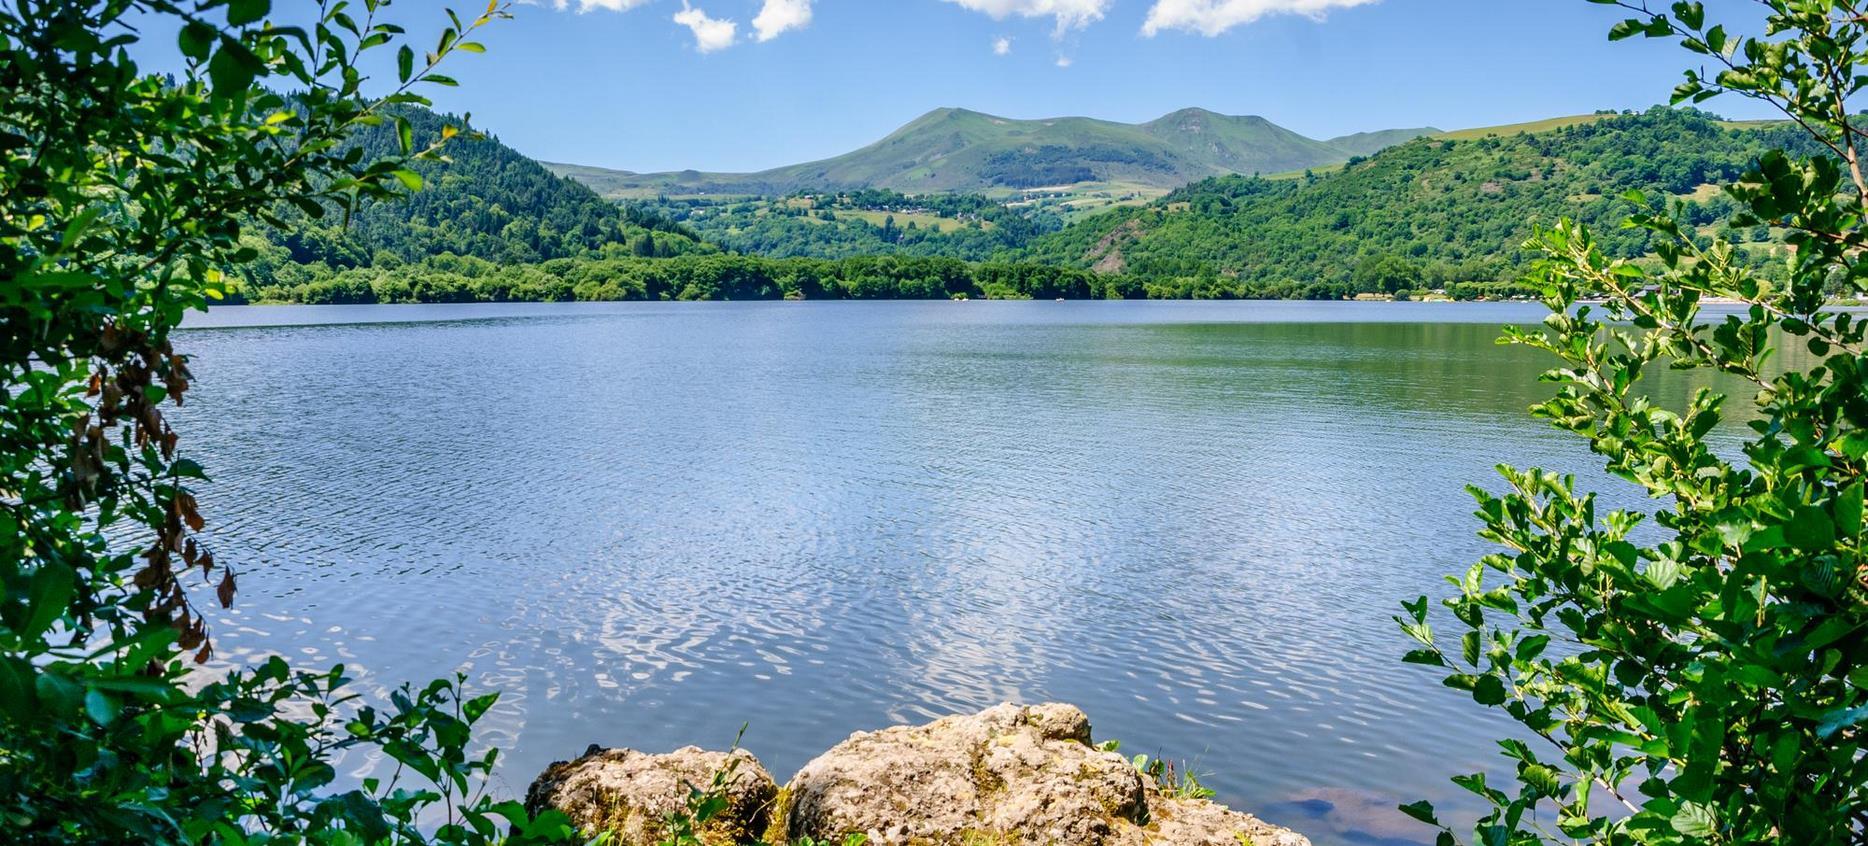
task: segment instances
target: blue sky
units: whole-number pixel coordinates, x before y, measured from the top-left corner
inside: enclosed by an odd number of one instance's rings
[[[1661,41],[1606,42],[1618,10],[1578,0],[535,0],[486,33],[487,54],[461,56],[449,69],[463,87],[436,95],[439,108],[473,113],[477,125],[536,158],[637,170],[753,170],[835,155],[871,142],[930,108],[957,106],[1018,118],[1076,115],[1139,122],[1191,105],[1231,114],[1257,114],[1315,138],[1400,126],[1472,127],[1660,103],[1695,57]],[[435,29],[439,3],[404,1],[398,14],[414,33]],[[1713,18],[1751,24],[1757,4],[1740,0],[1707,2]],[[1753,103],[1718,99],[1706,107],[1733,116],[1766,117]]]

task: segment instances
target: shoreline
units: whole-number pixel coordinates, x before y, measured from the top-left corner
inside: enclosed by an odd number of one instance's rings
[[[954,301],[925,299],[822,299],[812,300],[580,301],[332,304],[266,303],[212,306],[207,312],[191,312],[180,327],[183,331],[324,326],[456,322],[536,318],[721,313],[748,309],[888,308],[925,311],[945,318],[1021,312],[1043,318],[1089,313],[1108,314],[1119,311],[1141,319],[1127,322],[1147,324],[1150,316],[1186,316],[1187,320],[1163,320],[1158,322],[1239,323],[1470,323],[1487,324],[1534,323],[1547,313],[1540,302],[1517,300],[1431,300],[1161,299],[1139,300],[1074,299],[1062,301],[1014,299]],[[1730,301],[1707,301],[1703,303],[1712,314],[1730,313],[1744,304]],[[1832,305],[1833,310],[1868,311],[1868,305]]]
[[[1133,316],[1184,315],[1199,323],[1385,323],[1408,322],[1506,323],[1541,320],[1542,304],[1520,301],[1409,301],[1250,299],[1218,300],[1176,299],[1134,300],[1075,299],[1062,302],[1035,300],[836,299],[792,301],[778,300],[634,301],[342,304],[251,304],[216,306],[205,312],[191,312],[180,327],[184,331],[277,327],[423,323],[615,315],[727,313],[749,309],[887,308],[924,311],[946,317],[1020,312],[1045,317],[1124,311]],[[1484,312],[1513,312],[1508,316],[1478,320]],[[1457,311],[1461,319],[1445,319]]]

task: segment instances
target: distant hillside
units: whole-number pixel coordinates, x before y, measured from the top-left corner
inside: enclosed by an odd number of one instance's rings
[[[1543,122],[1519,133],[1476,132],[1412,140],[1330,174],[1281,179],[1226,176],[1194,183],[1142,208],[1118,208],[1038,239],[1017,258],[1138,276],[1167,296],[1320,296],[1444,287],[1452,283],[1509,281],[1530,258],[1517,249],[1536,227],[1566,215],[1590,224],[1610,255],[1630,257],[1647,252],[1647,235],[1617,225],[1632,209],[1619,195],[1633,189],[1686,202],[1689,219],[1709,235],[1730,215],[1731,203],[1708,186],[1731,181],[1767,150],[1808,148],[1807,138],[1779,124],[1730,124],[1696,111],[1658,108],[1641,115],[1601,115]],[[1725,233],[1760,262],[1778,248],[1775,233],[1762,229]]]
[[[911,196],[879,188],[770,198],[675,198],[629,202],[633,207],[676,221],[729,252],[776,258],[844,259],[859,256],[888,255],[956,258],[979,262],[1024,246],[1037,237],[1066,226],[1061,200],[1041,200],[1012,204],[979,195],[942,193]]]
[[[610,198],[640,198],[663,194],[785,194],[802,190],[880,188],[908,193],[981,192],[1095,184],[1155,193],[1215,175],[1289,171],[1336,163],[1438,130],[1427,128],[1367,133],[1326,141],[1309,138],[1255,116],[1229,116],[1188,108],[1140,125],[1077,117],[1016,121],[952,107],[928,113],[872,145],[839,157],[749,174],[681,172],[642,174],[573,165],[546,163],[557,174],[574,178]]]
[[[423,189],[396,203],[366,203],[346,222],[340,209],[314,220],[292,207],[278,210],[292,225],[283,231],[259,226],[255,237],[268,242],[257,271],[266,274],[290,264],[322,264],[333,268],[364,267],[386,261],[409,263],[447,254],[507,263],[611,254],[674,255],[713,249],[668,219],[608,202],[584,185],[558,176],[490,136],[478,139],[460,136],[444,147],[449,161],[422,163],[415,168],[425,178]],[[405,110],[416,147],[428,145],[452,119],[420,108]],[[360,130],[353,142],[371,157],[392,153],[398,146],[392,124]]]
[[[1351,156],[1367,156],[1372,155],[1384,149],[1404,143],[1418,137],[1441,135],[1441,131],[1431,127],[1409,129],[1395,129],[1352,134],[1330,139],[1327,144]]]

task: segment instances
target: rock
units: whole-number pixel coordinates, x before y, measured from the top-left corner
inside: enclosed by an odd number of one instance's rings
[[[1121,755],[1093,748],[1088,717],[1072,705],[1050,704],[1030,707],[1003,704],[976,715],[948,717],[923,726],[901,726],[870,733],[859,732],[806,765],[788,784],[787,834],[794,842],[803,837],[834,841],[849,833],[865,833],[875,846],[972,846],[1003,843],[1033,846],[1240,846],[1242,834],[1251,846],[1310,846],[1304,837],[1205,801],[1166,798]]]
[[[528,788],[526,806],[533,814],[552,807],[565,813],[588,833],[612,832],[616,846],[656,846],[664,835],[667,815],[686,810],[690,787],[707,790],[715,773],[731,765],[734,770],[726,791],[727,806],[697,832],[708,846],[725,846],[752,841],[764,833],[778,793],[777,784],[755,757],[743,751],[720,753],[689,747],[664,755],[592,746],[581,759],[553,764]]]
[[[1310,846],[1310,841],[1297,833],[1265,822],[1248,814],[1232,810],[1206,800],[1163,798],[1151,786],[1149,802],[1151,832],[1142,842],[1150,844],[1172,844],[1176,846],[1240,846],[1244,842],[1254,846]]]

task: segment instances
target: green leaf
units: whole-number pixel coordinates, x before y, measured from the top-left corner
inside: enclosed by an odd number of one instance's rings
[[[212,26],[198,20],[189,22],[181,28],[178,34],[178,48],[185,57],[197,62],[207,60],[215,38],[218,34]]]
[[[1481,705],[1492,706],[1501,705],[1509,698],[1506,687],[1502,680],[1496,675],[1485,675],[1478,678],[1473,690],[1473,699]]]
[[[26,640],[39,637],[67,612],[69,605],[76,593],[75,576],[69,567],[55,562],[43,562],[34,573],[29,588],[29,605],[30,613],[20,633]]]
[[[260,21],[270,12],[270,0],[230,0],[228,7],[228,23],[233,26],[242,26]]]
[[[88,679],[86,684],[95,689],[130,694],[136,697],[153,700],[161,700],[166,698],[177,690],[168,682],[158,678],[130,677],[107,678]]]
[[[1824,714],[1817,727],[1817,734],[1824,739],[1828,739],[1841,730],[1860,724],[1863,720],[1868,719],[1868,704],[1853,707],[1836,709]]]
[[[1677,560],[1669,558],[1660,558],[1649,563],[1642,575],[1655,587],[1661,590],[1666,590],[1675,584],[1681,575],[1682,569],[1681,563]]]
[[[1705,17],[1703,5],[1697,2],[1676,2],[1673,7],[1675,14],[1686,28],[1690,30],[1703,30]]]
[[[1834,505],[1836,530],[1842,535],[1851,538],[1861,535],[1863,528],[1864,484],[1859,481],[1839,493]]]
[[[497,691],[468,700],[463,707],[463,715],[469,723],[477,722],[498,700],[500,695]]]
[[[121,711],[121,704],[116,698],[101,690],[93,688],[85,692],[84,705],[87,714],[90,718],[101,726],[108,726],[113,723]]]
[[[75,712],[82,697],[83,689],[77,684],[58,672],[41,672],[35,681],[35,694],[47,709],[54,713]]]
[[[32,714],[37,706],[37,698],[34,690],[33,667],[26,661],[18,658],[6,657],[0,659],[0,709],[13,718],[23,720]]]
[[[245,47],[223,37],[221,48],[214,53],[208,64],[208,71],[214,94],[219,97],[231,97],[246,93],[252,86],[259,69],[259,63]]]
[[[1836,526],[1822,508],[1811,506],[1798,506],[1785,528],[1785,537],[1796,548],[1808,551],[1824,550],[1834,546],[1836,539]]]
[[[1542,795],[1555,798],[1562,796],[1562,787],[1556,772],[1549,767],[1539,764],[1527,764],[1520,770],[1520,777],[1523,782],[1539,791]]]
[[[1714,839],[1719,835],[1716,819],[1711,809],[1698,803],[1688,802],[1683,804],[1670,820],[1671,827],[1677,832],[1688,837],[1703,839]]]
[[[1410,818],[1429,825],[1440,825],[1433,805],[1429,802],[1423,800],[1398,806],[1399,810]]]
[[[1798,446],[1791,449],[1786,456],[1783,466],[1786,471],[1793,471],[1805,468],[1825,468],[1831,466],[1830,458],[1823,450],[1808,446]]]

